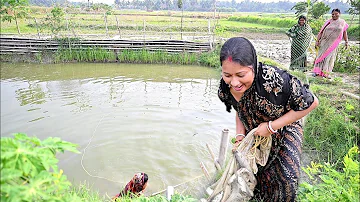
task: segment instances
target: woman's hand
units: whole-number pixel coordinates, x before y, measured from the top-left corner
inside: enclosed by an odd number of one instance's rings
[[[345,41],[345,49],[348,49],[348,41]]]
[[[269,123],[268,122],[264,122],[260,124],[254,134],[255,135],[266,137],[272,136],[271,135],[271,134],[267,128]]]
[[[235,152],[238,147],[239,146],[241,142],[245,137],[240,135],[238,135],[234,138],[236,138],[233,146],[232,152]]]

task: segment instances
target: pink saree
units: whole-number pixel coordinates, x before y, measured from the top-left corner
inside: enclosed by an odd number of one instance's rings
[[[336,58],[337,48],[343,37],[343,32],[348,29],[348,24],[344,20],[339,18],[338,20],[331,19],[325,22],[318,35],[318,40],[320,37],[320,42],[318,54],[316,58],[314,67],[313,72],[318,75],[327,77],[332,71]]]

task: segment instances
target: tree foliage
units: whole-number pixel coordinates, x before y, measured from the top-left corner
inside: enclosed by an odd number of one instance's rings
[[[310,10],[310,12],[311,16],[315,19],[319,19],[322,16],[328,12],[329,12],[330,8],[331,7],[327,5],[322,2],[317,2],[313,4]]]
[[[28,0],[0,0],[0,13],[2,21],[7,21],[11,23],[14,20],[16,24],[18,32],[19,35],[20,33],[20,29],[18,23],[18,19],[20,19],[26,17],[28,14],[29,9],[28,8]]]
[[[63,29],[63,23],[65,14],[62,8],[60,7],[55,6],[47,16],[45,19],[45,21],[44,25],[51,30],[51,31],[54,35],[58,34],[61,29]]]
[[[348,0],[349,5],[350,3],[351,8],[348,9],[347,12],[352,15],[359,15],[360,7],[360,0]]]
[[[330,6],[329,6],[322,2],[317,2],[317,0],[308,0],[305,2],[299,2],[294,5],[291,9],[296,11],[295,13],[298,18],[300,15],[304,15],[311,18],[316,19],[318,19],[325,14],[330,10]]]
[[[178,0],[177,3],[177,7],[180,9],[184,8],[183,7],[183,1],[182,0]]]

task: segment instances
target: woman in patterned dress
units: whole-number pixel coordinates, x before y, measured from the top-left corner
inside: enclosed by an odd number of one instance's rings
[[[295,77],[283,70],[257,62],[256,52],[252,44],[247,39],[239,37],[234,37],[225,42],[221,49],[220,56],[220,60],[222,68],[222,77],[218,93],[219,98],[225,105],[229,113],[232,107],[236,110],[236,141],[240,142],[248,132],[257,127],[259,129],[253,134],[266,137],[271,135],[273,140],[269,158],[267,164],[263,167],[259,165],[259,170],[256,175],[257,183],[254,193],[254,199],[261,201],[295,201],[296,197],[300,172],[300,161],[301,147],[303,139],[303,131],[300,119],[312,111],[318,104],[318,99],[309,91],[308,86],[304,85]]]
[[[298,24],[295,25],[286,32],[287,35],[292,39],[291,44],[291,59],[290,70],[292,70],[297,69],[302,71],[306,71],[307,55],[307,51],[310,46],[311,41],[312,37],[312,32],[311,27],[307,24],[305,16],[301,15],[298,19]]]
[[[138,173],[134,175],[134,176],[127,184],[123,190],[112,199],[114,201],[116,201],[117,198],[125,197],[129,197],[131,198],[135,196],[140,196],[145,190],[147,186],[148,179],[148,175],[145,173]]]

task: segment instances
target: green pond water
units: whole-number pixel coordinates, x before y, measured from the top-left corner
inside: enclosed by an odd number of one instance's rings
[[[216,95],[221,72],[210,68],[195,66],[135,64],[90,64],[86,63],[74,64],[17,64],[1,63],[1,137],[10,136],[14,133],[20,132],[43,139],[50,137],[59,137],[64,140],[76,143],[81,154],[66,153],[58,155],[60,167],[71,181],[77,184],[85,181],[91,185],[93,190],[111,196],[115,195],[132,177],[137,172],[146,172],[149,176],[149,186],[145,193],[150,194],[203,175],[199,162],[204,163],[210,172],[215,170],[206,146],[207,142],[217,156],[222,129],[228,128],[232,136],[235,132],[235,113],[226,113],[225,108]]]

